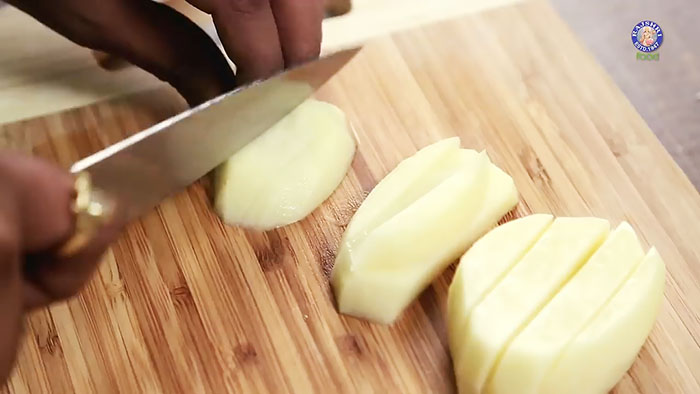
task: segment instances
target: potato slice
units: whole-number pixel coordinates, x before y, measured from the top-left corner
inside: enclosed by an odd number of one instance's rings
[[[509,222],[496,228],[480,239],[462,256],[448,293],[448,314],[450,349],[455,365],[461,365],[461,351],[466,321],[472,310],[485,296],[522,257],[534,244],[551,224],[553,219],[553,215],[543,214],[534,214],[521,219]]]
[[[545,394],[573,394],[606,393],[610,391],[631,366],[652,329],[663,299],[665,280],[665,265],[656,249],[652,247],[630,278],[603,309],[599,312],[564,350],[556,365],[547,375],[542,384],[539,392]]]
[[[551,369],[565,346],[574,339],[588,321],[608,302],[627,279],[645,255],[634,231],[627,223],[623,221],[579,271],[548,303],[506,349],[493,375],[493,379],[487,387],[487,391],[502,393],[539,393],[539,386],[546,372]],[[616,356],[609,353],[608,359]]]
[[[379,183],[370,192],[353,216],[344,233],[339,251],[332,272],[332,279],[337,296],[351,270],[349,250],[377,226],[405,208],[447,177],[455,167],[459,149],[459,137],[452,137],[438,142],[421,149],[412,156],[402,161]]]
[[[517,203],[517,192],[511,178],[491,163],[486,154],[458,148],[459,139],[448,139],[424,148],[401,163],[375,187],[350,222],[342,240],[331,279],[340,312],[385,324],[391,324],[411,302],[445,267],[462,253],[465,249]]]
[[[629,368],[653,326],[663,296],[664,264],[653,247],[646,256],[634,231],[628,223],[622,222],[611,234],[607,220],[592,218],[557,218],[551,224],[549,215],[532,215],[506,224],[486,234],[462,257],[448,295],[448,313],[450,346],[459,393],[525,394],[556,393],[568,394],[608,392]]]
[[[363,239],[370,231],[408,206],[454,173],[459,160],[459,137],[452,137],[425,147],[412,156],[400,162],[395,169],[386,176],[369,194],[355,213],[344,234],[344,240],[352,245]]]
[[[331,195],[345,176],[354,156],[356,145],[343,112],[332,104],[310,99],[303,103],[263,134],[239,151],[216,170],[214,207],[216,211],[227,224],[266,230],[290,224],[303,219]]]
[[[507,344],[511,340],[592,254],[603,241],[609,232],[609,223],[605,220],[594,218],[557,218],[532,248],[472,311],[462,332],[464,336],[461,361],[456,372],[458,386],[461,393],[481,393],[489,374]]]

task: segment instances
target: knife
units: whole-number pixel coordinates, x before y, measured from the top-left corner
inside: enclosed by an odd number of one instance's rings
[[[289,113],[308,98],[323,84],[350,61],[361,48],[357,47],[340,51],[300,65],[277,74],[268,79],[254,82],[231,91],[148,128],[75,163],[69,171],[76,176],[77,197],[73,208],[76,214],[76,232],[84,234],[74,236],[64,249],[64,255],[76,249],[78,244],[84,244],[93,221],[80,221],[81,214],[96,217],[103,213],[107,204],[105,196],[120,205],[120,213],[127,222],[135,220],[169,196],[187,187],[214,169]]]

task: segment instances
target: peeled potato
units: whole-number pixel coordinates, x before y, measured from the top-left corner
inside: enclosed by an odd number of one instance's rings
[[[219,167],[216,171],[214,207],[225,223],[262,230],[267,230],[287,225],[303,219],[328,198],[341,182],[348,170],[354,156],[356,145],[343,112],[332,104],[310,99],[303,103],[263,134],[247,145]]]
[[[461,365],[461,345],[466,338],[462,333],[467,320],[473,309],[486,295],[524,255],[541,236],[544,231],[550,226],[553,220],[552,215],[536,214],[497,227],[477,242],[462,256],[448,294],[448,318],[450,347],[455,365]]]
[[[632,228],[624,221],[610,234],[608,221],[595,218],[558,218],[552,221],[551,215],[534,215],[505,224],[485,235],[462,257],[448,296],[448,312],[450,347],[460,393],[603,393],[611,389],[629,367],[646,338],[653,324],[663,292],[663,264],[653,248],[646,257]]]
[[[403,161],[375,187],[352,218],[344,234],[332,273],[331,280],[340,312],[384,324],[391,324],[430,282],[468,247],[477,238],[492,226],[517,203],[517,192],[511,178],[491,163],[486,154],[459,148],[459,139],[455,137],[427,146]]]
[[[585,393],[607,393],[619,380],[632,365],[653,326],[663,298],[665,279],[665,265],[656,249],[652,248],[640,263],[630,278],[626,280],[622,287],[573,340],[566,346],[557,363],[548,373],[541,385],[541,392],[566,394]]]

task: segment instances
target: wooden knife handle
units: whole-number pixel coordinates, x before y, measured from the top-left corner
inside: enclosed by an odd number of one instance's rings
[[[71,209],[75,219],[75,228],[73,233],[69,239],[60,247],[57,253],[59,257],[66,258],[71,257],[81,251],[84,247],[90,243],[101,228],[113,219],[116,205],[115,201],[97,189],[93,188],[90,177],[88,173],[81,173],[76,176],[74,185],[75,191],[75,197]]]

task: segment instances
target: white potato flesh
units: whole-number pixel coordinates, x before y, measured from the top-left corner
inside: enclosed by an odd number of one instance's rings
[[[612,297],[620,288],[643,258],[644,253],[634,231],[629,224],[623,222],[618,227],[576,274],[547,304],[506,349],[487,388],[489,392],[507,393],[516,392],[524,394],[540,392],[539,385],[547,371],[552,367],[566,345],[572,341],[585,325]]]
[[[351,262],[349,251],[370,232],[380,224],[406,207],[445,178],[445,174],[455,167],[455,163],[459,150],[459,138],[453,137],[435,143],[423,148],[410,157],[402,161],[385,177],[378,183],[368,195],[353,216],[344,233],[332,272],[332,282],[337,297],[342,291],[351,271]]]
[[[421,149],[412,156],[402,161],[385,177],[372,190],[355,213],[344,234],[344,240],[352,245],[361,239],[370,231],[405,208],[452,174],[459,159],[459,137],[454,137],[445,139]]]
[[[450,175],[407,207],[372,230],[362,243],[355,245],[352,251],[355,259],[353,268],[359,271],[394,274],[403,270],[407,267],[414,267],[410,273],[419,276],[424,276],[424,270],[432,268],[424,263],[432,259],[443,259],[443,254],[451,255],[454,248],[451,244],[452,239],[459,241],[464,218],[473,218],[483,202],[490,161],[484,153],[477,154],[473,151],[459,150],[459,159]],[[443,249],[436,252],[435,244],[442,244]],[[454,202],[456,197],[462,198],[456,208]],[[432,228],[437,231],[425,231]]]
[[[338,301],[340,312],[384,323],[390,323],[418,294],[432,279],[435,270],[440,270],[446,254],[454,253],[455,243],[461,241],[460,229],[463,225],[463,220],[472,218],[483,197],[489,161],[484,154],[478,155],[465,155],[468,160],[462,165],[453,167],[453,174],[404,209],[369,232],[362,241],[349,247],[351,274],[338,289]],[[457,153],[472,153],[465,150]]]
[[[459,139],[450,138],[424,148],[402,162],[373,189],[351,220],[342,240],[333,270],[331,280],[340,312],[380,323],[389,324],[396,320],[403,310],[453,261],[473,242],[517,204],[517,192],[511,178],[491,163],[486,154],[459,148]]]
[[[489,374],[507,344],[518,332],[561,287],[566,281],[588,258],[603,241],[609,232],[609,224],[606,220],[595,218],[557,218],[543,235],[514,267],[472,311],[464,326],[461,363],[457,372],[457,383],[461,393],[482,393]]]
[[[296,222],[306,217],[329,197],[338,186],[347,173],[355,153],[356,145],[344,113],[334,105],[309,98],[263,134],[247,145],[219,167],[216,171],[214,208],[225,223],[261,230],[269,230]]]
[[[475,243],[461,258],[448,293],[448,316],[450,348],[455,365],[460,365],[462,341],[466,337],[460,334],[464,331],[466,321],[472,310],[483,298],[523,256],[540,237],[553,221],[553,216],[546,214],[534,214],[521,219],[512,221],[497,227]]]
[[[632,227],[624,221],[610,234],[607,220],[592,218],[558,218],[549,224],[547,215],[532,215],[506,224],[486,234],[462,257],[448,295],[448,313],[450,345],[459,392],[500,394],[523,393],[573,394],[606,393],[615,385],[631,365],[653,326],[663,295],[665,267],[656,250],[652,248],[646,256]]]
[[[656,249],[652,248],[620,290],[611,300],[577,336],[564,350],[556,365],[548,374],[541,386],[541,394],[589,394],[608,393],[632,365],[652,329],[662,303],[665,283],[665,265]]]

